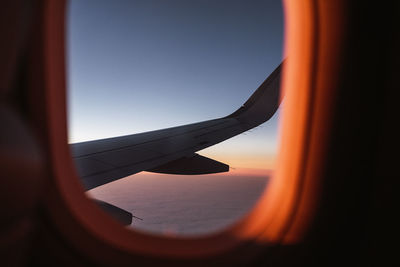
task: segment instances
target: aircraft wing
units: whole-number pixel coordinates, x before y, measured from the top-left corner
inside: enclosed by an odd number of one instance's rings
[[[180,174],[202,174],[229,171],[229,165],[199,155],[195,152],[216,144],[253,128],[270,119],[276,111],[280,103],[279,91],[281,63],[243,105],[231,115],[217,119],[176,127],[130,135],[72,144],[70,146],[77,169],[84,185],[87,190],[142,171],[149,171],[161,173]]]

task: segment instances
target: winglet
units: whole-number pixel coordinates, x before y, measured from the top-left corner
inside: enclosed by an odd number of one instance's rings
[[[268,77],[250,97],[240,108],[225,118],[235,118],[247,125],[247,128],[250,129],[270,119],[278,108],[281,102],[282,97],[280,97],[280,84],[281,70],[284,60]]]

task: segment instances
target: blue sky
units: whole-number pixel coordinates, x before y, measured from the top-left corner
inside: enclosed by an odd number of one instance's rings
[[[174,1],[159,0],[127,1],[72,0],[69,4],[67,31],[68,97],[69,139],[71,143],[108,137],[124,135],[186,124],[228,115],[240,107],[282,60],[283,22],[281,1],[236,1],[232,0]],[[202,154],[238,167],[252,167],[250,162],[267,161],[276,155],[278,118],[277,114],[268,122],[250,132],[233,138],[201,152]]]

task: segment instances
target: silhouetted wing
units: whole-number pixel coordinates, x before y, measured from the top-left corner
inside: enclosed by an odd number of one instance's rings
[[[87,190],[142,171],[150,171],[164,173],[187,174],[199,174],[220,172],[229,170],[229,166],[211,159],[195,154],[195,152],[216,144],[253,128],[270,119],[277,109],[280,103],[279,89],[281,64],[273,72],[238,110],[226,117],[172,128],[118,137],[72,144],[70,145],[78,172]]]

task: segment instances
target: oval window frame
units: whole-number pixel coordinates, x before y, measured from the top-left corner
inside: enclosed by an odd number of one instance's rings
[[[267,247],[283,243],[290,244],[298,242],[306,233],[313,216],[319,192],[320,161],[326,150],[325,141],[328,135],[332,115],[329,111],[335,91],[333,77],[338,68],[334,53],[340,46],[341,26],[341,0],[334,3],[324,3],[324,1],[284,1],[285,21],[285,54],[291,56],[286,60],[283,72],[282,86],[285,96],[285,107],[282,113],[281,144],[279,151],[277,171],[268,188],[250,214],[232,227],[213,235],[195,238],[179,238],[151,235],[125,229],[103,212],[85,196],[83,188],[80,183],[71,158],[67,140],[65,61],[65,1],[56,1],[46,0],[43,5],[41,51],[43,57],[44,93],[42,100],[45,107],[43,116],[46,122],[46,138],[48,150],[48,162],[51,167],[49,183],[49,192],[46,196],[46,212],[64,238],[78,250],[94,259],[110,264],[140,259],[147,261],[164,260],[202,260],[231,256],[239,251],[243,258],[257,247]]]

